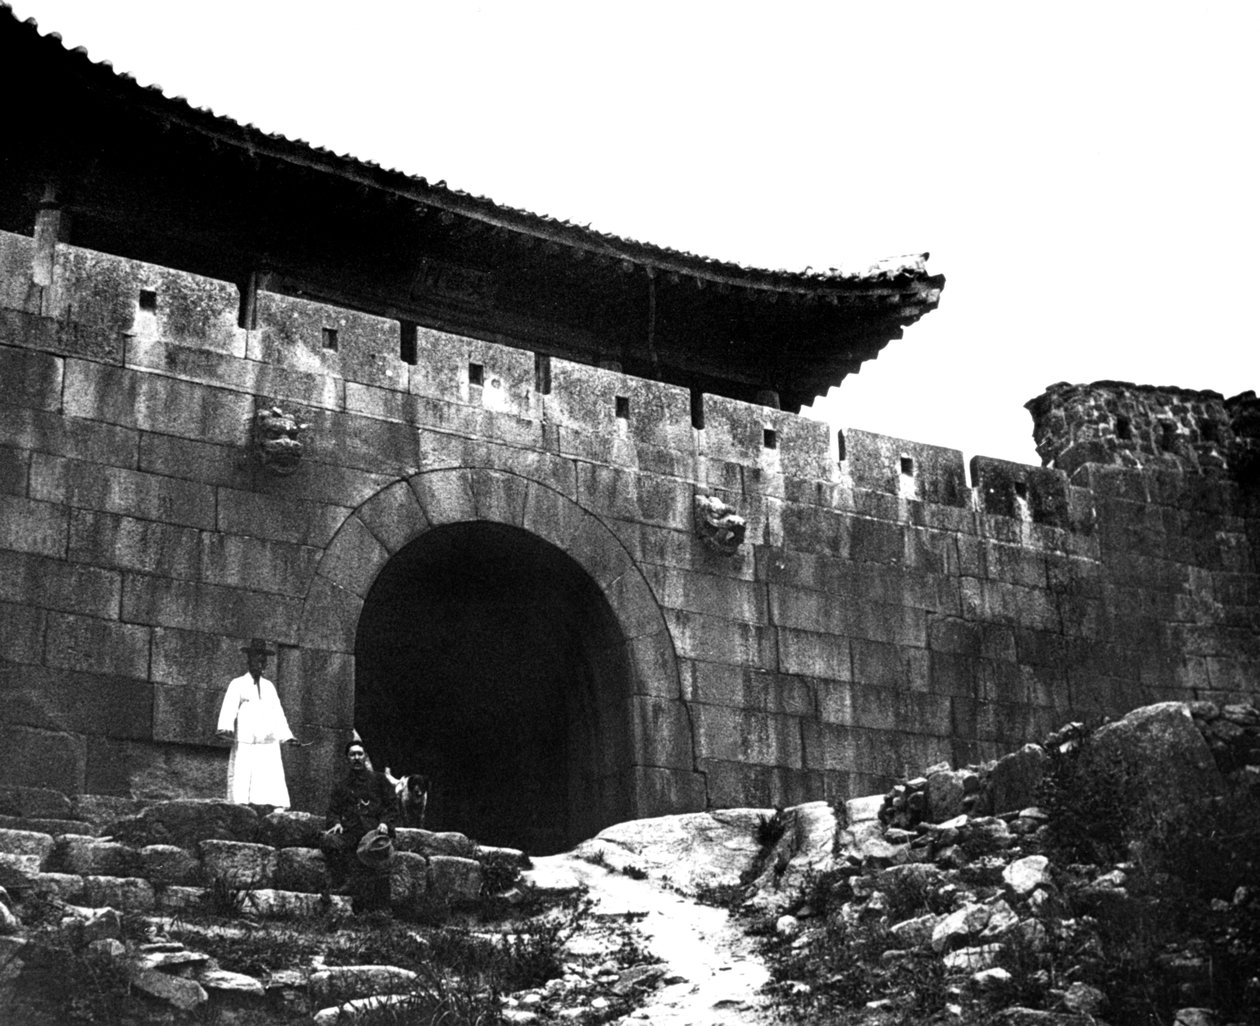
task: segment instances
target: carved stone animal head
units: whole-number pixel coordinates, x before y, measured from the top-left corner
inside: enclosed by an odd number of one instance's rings
[[[253,442],[255,451],[262,465],[270,472],[283,476],[291,474],[298,468],[302,457],[303,445],[300,434],[310,426],[300,423],[294,415],[276,407],[256,412],[253,424]]]
[[[737,514],[734,509],[715,496],[704,496],[696,495],[693,506],[694,522],[696,534],[706,546],[725,555],[733,555],[745,539],[746,520]]]

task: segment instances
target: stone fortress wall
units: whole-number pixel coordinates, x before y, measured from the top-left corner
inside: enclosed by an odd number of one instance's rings
[[[420,327],[409,337],[396,321],[262,292],[254,329],[239,328],[236,286],[62,245],[41,264],[30,237],[0,234],[0,720],[4,725],[0,778],[89,794],[218,795],[226,752],[211,739],[224,682],[241,672],[241,640],[263,635],[281,647],[274,677],[296,731],[316,744],[286,756],[296,806],[319,807],[354,720],[354,643],[363,599],[391,555],[435,525],[476,520],[517,526],[568,552],[601,590],[625,639],[626,694],[617,696],[630,761],[611,778],[635,816],[722,806],[770,806],[880,792],[905,771],[948,759],[957,766],[995,756],[1073,719],[1095,719],[1163,699],[1254,699],[1260,662],[1257,498],[1227,474],[1190,472],[1174,461],[1134,468],[1085,461],[1068,473],[976,457],[967,475],[960,452],[847,429],[838,441],[822,422],[683,389]],[[303,421],[304,458],[289,476],[267,473],[249,447],[255,414],[278,406]],[[717,495],[747,520],[747,538],[732,557],[710,549],[695,536],[695,495]]]

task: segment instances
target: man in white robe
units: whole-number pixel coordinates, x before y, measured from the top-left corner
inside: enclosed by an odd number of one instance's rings
[[[227,800],[234,803],[267,805],[286,808],[290,805],[280,749],[281,743],[299,744],[290,729],[273,683],[262,676],[268,656],[275,654],[262,639],[255,638],[241,650],[246,656],[248,672],[229,683],[220,712],[217,729],[218,736],[233,740],[227,775]]]

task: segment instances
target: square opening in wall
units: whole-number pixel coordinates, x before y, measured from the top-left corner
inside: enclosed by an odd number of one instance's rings
[[[1028,495],[1028,487],[1026,483],[1018,481],[1014,483],[1014,490],[1017,498],[1026,500]]]
[[[157,308],[158,296],[156,290],[142,289],[139,292],[138,304],[139,310],[147,312],[156,312]]]
[[[628,420],[630,415],[630,401],[628,397],[622,396],[615,396],[615,414],[618,419]]]
[[[323,327],[322,332],[323,348],[327,350],[337,351],[339,342],[338,337],[338,329],[333,327]]]
[[[1115,431],[1117,439],[1122,440],[1131,440],[1131,423],[1128,417],[1118,416],[1115,421]]]
[[[480,364],[470,362],[468,366],[468,375],[470,385],[482,386],[484,383],[484,367]]]
[[[913,458],[904,455],[900,457],[900,473],[905,476],[913,476],[914,472],[914,462]]]
[[[767,449],[777,449],[777,433],[774,429],[766,428],[763,431],[763,446]]]
[[[414,322],[400,321],[400,340],[399,357],[402,362],[411,365],[416,365],[418,357],[418,328]]]

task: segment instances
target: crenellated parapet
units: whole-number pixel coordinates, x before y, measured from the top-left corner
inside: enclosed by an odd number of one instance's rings
[[[1260,443],[1260,416],[1252,391],[1227,400],[1218,392],[1141,385],[1114,381],[1100,381],[1085,385],[1060,382],[1026,404],[1033,417],[1036,446],[1044,464],[1072,474],[1085,463],[1181,470],[1212,475],[1250,476],[1255,460],[1256,445]]]

